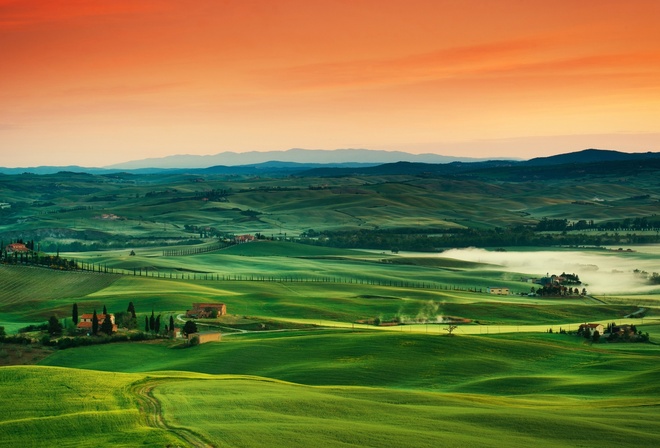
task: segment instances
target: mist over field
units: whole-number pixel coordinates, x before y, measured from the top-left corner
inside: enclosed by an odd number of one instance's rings
[[[657,259],[644,257],[658,249],[654,247],[641,252],[601,251],[597,252],[579,251],[511,251],[501,252],[475,248],[446,250],[440,256],[467,261],[492,264],[494,269],[517,273],[528,274],[531,278],[564,273],[577,274],[589,293],[598,294],[649,293],[658,290],[658,285],[648,285],[645,278],[634,273],[636,269],[651,273],[659,270]]]

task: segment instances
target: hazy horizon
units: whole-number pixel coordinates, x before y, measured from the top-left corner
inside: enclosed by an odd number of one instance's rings
[[[81,0],[10,2],[0,0],[0,56],[4,62],[0,83],[0,166],[23,167],[47,165],[101,167],[138,160],[184,154],[212,155],[224,152],[283,151],[293,148],[324,149],[358,148],[476,158],[533,158],[593,148],[633,152],[660,151],[660,41],[657,30],[660,3],[645,0],[558,2],[406,0],[347,2],[287,0],[279,2],[245,1],[152,2],[123,0],[112,2]]]

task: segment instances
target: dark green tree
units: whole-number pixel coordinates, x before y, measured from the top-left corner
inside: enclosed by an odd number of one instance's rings
[[[170,315],[169,322],[169,330],[170,332],[174,331],[175,326],[174,325],[174,319],[172,315]]]
[[[185,337],[191,334],[197,333],[198,330],[195,322],[190,320],[185,323],[182,331]]]
[[[600,331],[595,330],[593,333],[592,338],[592,342],[596,343],[599,342],[600,336],[601,336],[599,332]]]
[[[62,332],[62,326],[59,320],[56,316],[52,316],[49,318],[47,332],[52,336],[60,335]]]
[[[101,324],[100,331],[107,335],[111,335],[113,332],[113,326],[112,321],[109,315],[105,313],[105,317],[102,323]]]
[[[103,307],[103,314],[106,315],[108,314],[107,311],[105,304]]]
[[[149,320],[148,316],[145,316],[145,332],[149,332],[150,331],[149,324]]]
[[[97,335],[98,333],[99,327],[99,323],[97,313],[95,309],[94,309],[93,313],[92,322],[92,335]]]
[[[0,326],[0,337],[4,337],[6,335],[5,328],[4,326]]]
[[[72,313],[72,318],[74,325],[77,325],[78,323],[78,308],[77,303],[75,303],[73,304]]]
[[[134,305],[132,301],[130,301],[128,307],[127,312],[130,312],[133,318],[136,318],[136,314]]]
[[[155,317],[154,312],[152,309],[152,313],[149,319],[149,330],[153,332],[155,329]]]
[[[156,334],[160,333],[161,321],[161,315],[159,314],[156,318],[155,320],[154,331]]]

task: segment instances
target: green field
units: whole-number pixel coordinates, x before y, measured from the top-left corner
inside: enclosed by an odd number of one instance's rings
[[[87,273],[21,265],[18,259],[0,265],[0,325],[11,336],[27,325],[42,324],[54,315],[68,327],[74,302],[80,314],[95,311],[126,312],[129,301],[135,305],[139,330],[152,312],[183,327],[183,314],[196,302],[226,303],[229,316],[198,321],[200,328],[222,330],[222,341],[188,348],[181,340],[160,339],[102,344],[64,349],[40,345],[44,332],[27,331],[34,344],[0,344],[0,446],[102,446],[333,447],[366,446],[545,447],[660,446],[660,286],[650,284],[647,277],[657,270],[660,246],[632,244],[638,236],[654,236],[652,230],[608,237],[622,244],[605,247],[515,247],[434,251],[434,240],[459,229],[503,234],[516,226],[534,226],[541,218],[611,220],[655,216],[659,192],[656,180],[645,174],[623,183],[618,177],[511,181],[505,171],[493,170],[488,174],[447,177],[400,175],[282,178],[198,175],[71,174],[0,176],[0,202],[12,205],[0,211],[0,231],[4,245],[19,238],[34,239],[41,249],[86,266]],[[650,343],[593,342],[571,334],[558,334],[559,329],[574,331],[582,322],[629,323],[650,334]],[[579,274],[590,294],[547,298],[527,294],[536,286],[531,279],[564,272]],[[185,256],[243,233],[260,234],[268,239]],[[428,239],[418,254],[394,249],[413,233]],[[360,251],[357,234],[376,230],[376,238],[396,238]],[[344,231],[347,240],[333,247],[321,246],[320,231]],[[317,235],[319,245],[304,245],[294,241],[299,234]],[[486,292],[492,286],[509,288],[513,294],[500,296]],[[541,238],[557,236],[563,232],[541,232]],[[447,330],[450,323],[459,323],[451,337]],[[403,325],[376,326],[378,321]]]

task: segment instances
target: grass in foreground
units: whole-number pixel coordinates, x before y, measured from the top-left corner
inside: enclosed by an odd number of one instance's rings
[[[378,447],[407,446],[426,447],[449,446],[498,447],[537,446],[559,447],[570,446],[601,446],[603,440],[617,446],[652,446],[660,443],[660,424],[655,417],[659,405],[643,406],[644,401],[604,400],[591,403],[558,397],[540,397],[529,399],[496,398],[486,395],[443,394],[357,387],[310,387],[257,379],[229,379],[165,382],[155,389],[155,396],[162,402],[166,418],[178,426],[194,428],[221,446],[329,446],[369,446]]]
[[[163,431],[147,427],[140,415],[129,387],[132,382],[138,380],[141,376],[69,369],[27,366],[0,367],[0,446],[38,447],[47,446],[119,446],[132,447],[140,445],[151,446],[165,446],[171,443],[177,444],[178,439]]]

